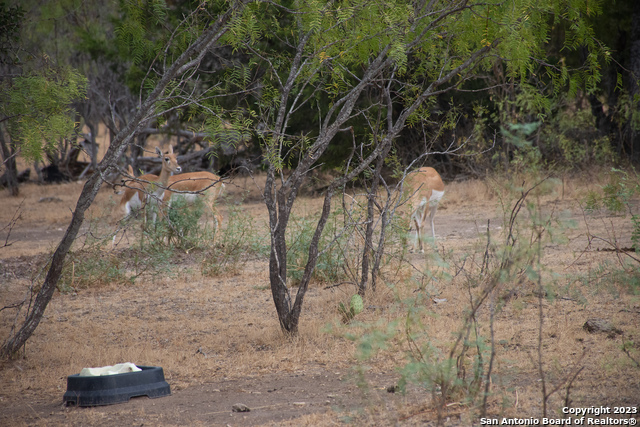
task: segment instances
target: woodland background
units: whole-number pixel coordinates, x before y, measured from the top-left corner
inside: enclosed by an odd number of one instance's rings
[[[40,376],[38,366],[48,366],[42,388],[53,402],[58,380],[78,366],[105,363],[126,353],[162,364],[184,388],[215,377],[224,388],[218,369],[240,377],[255,369],[277,374],[283,368],[303,371],[312,357],[322,374],[354,365],[363,378],[369,362],[376,374],[396,373],[391,392],[418,389],[416,402],[363,417],[371,423],[412,419],[465,424],[487,415],[547,416],[570,404],[637,406],[638,333],[636,320],[640,242],[639,181],[635,168],[640,157],[640,3],[636,1],[555,0],[551,1],[212,1],[129,0],[111,1],[1,1],[0,6],[0,128],[3,250],[1,320],[3,365],[0,373],[18,393],[30,389]],[[108,194],[131,164],[136,174],[159,172],[159,160],[151,155],[156,145],[173,145],[184,171],[209,170],[222,175],[230,190],[220,206],[226,218],[219,230],[211,230],[198,213],[175,213],[154,229],[139,227],[139,217],[116,226],[130,233],[126,246],[110,247],[114,227],[103,214],[115,208]],[[446,182],[446,195],[436,221],[438,235],[424,255],[409,252],[406,243],[410,233],[403,179],[418,166],[435,166]],[[89,336],[92,348],[110,349],[96,361],[93,354],[52,351],[48,340],[74,347],[77,336]],[[108,332],[106,319],[125,313],[129,321],[125,340]],[[46,236],[43,202],[55,202],[55,237]],[[603,334],[582,328],[588,314],[605,320]],[[42,238],[56,249],[11,252]],[[137,302],[132,306],[99,303],[124,293]],[[355,293],[366,301],[362,314],[348,308]],[[57,421],[69,415],[87,423],[82,414],[56,413]],[[164,315],[145,315],[168,302]],[[176,409],[174,423],[185,424],[184,414]],[[51,412],[51,404],[39,407],[38,417]],[[212,423],[208,413],[198,413],[198,421]],[[185,324],[195,327],[186,341]]]
[[[508,60],[493,60],[490,67],[474,71],[464,86],[437,96],[428,106],[428,120],[416,120],[402,129],[395,142],[394,151],[399,162],[406,165],[424,152],[425,140],[433,154],[428,161],[449,179],[484,176],[488,171],[538,167],[573,171],[621,161],[636,162],[640,156],[638,99],[640,67],[640,11],[634,0],[585,3],[588,10],[578,10],[582,2],[569,2],[567,7],[582,15],[596,49],[569,32],[573,17],[562,19],[548,15],[549,32],[543,47],[546,62],[534,61],[525,74],[515,78],[507,68]],[[96,165],[97,150],[88,150],[92,165],[78,164],[78,141],[90,148],[100,125],[105,125],[112,137],[129,122],[151,82],[149,70],[158,65],[158,49],[178,34],[178,23],[197,9],[199,2],[179,1],[160,2],[146,1],[94,2],[92,1],[3,1],[0,19],[0,75],[2,79],[2,183],[17,194],[16,180],[29,177],[15,166],[20,155],[34,162],[29,179],[55,181],[85,177]],[[268,124],[255,114],[256,103],[249,98],[269,87],[260,82],[266,70],[249,51],[227,44],[211,50],[203,57],[197,72],[197,86],[210,88],[223,83],[226,95],[213,112],[203,107],[172,108],[139,130],[126,158],[119,160],[138,166],[149,135],[173,135],[179,154],[187,155],[192,168],[212,168],[223,175],[244,168],[255,170],[264,167],[259,135]],[[317,104],[305,103],[287,125],[289,135],[312,137],[318,125],[317,109],[326,108],[330,100],[326,96]],[[339,132],[320,161],[325,169],[341,168],[352,144],[352,136]],[[260,40],[265,51],[276,52],[287,44],[273,27]],[[366,118],[358,116],[349,123],[356,138],[370,138],[371,131]],[[597,79],[576,73],[588,67]],[[464,145],[464,155],[450,150]],[[493,19],[489,5],[484,20]],[[41,152],[41,139],[45,139],[47,150]],[[68,129],[70,122],[74,124],[75,136]],[[275,9],[264,12],[276,17]],[[214,12],[215,2],[206,3]]]

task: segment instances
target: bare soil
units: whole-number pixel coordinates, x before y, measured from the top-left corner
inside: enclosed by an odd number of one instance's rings
[[[336,306],[351,296],[354,288],[314,282],[305,299],[299,337],[291,338],[281,334],[268,285],[268,260],[255,256],[247,258],[239,270],[213,277],[202,274],[197,256],[184,250],[167,263],[165,273],[139,277],[132,285],[102,284],[56,293],[38,329],[17,359],[0,362],[0,425],[240,425],[434,425],[439,421],[433,394],[418,385],[409,386],[406,394],[388,392],[401,378],[397,368],[405,365],[411,349],[402,331],[390,341],[390,346],[364,362],[357,358],[357,346],[345,334],[365,334],[369,324],[403,319],[401,298],[414,295],[417,286],[408,272],[403,285],[394,288],[381,285],[367,300],[356,325],[343,326]],[[561,410],[569,401],[569,407],[639,407],[640,395],[640,301],[634,288],[613,276],[625,254],[608,251],[610,241],[629,248],[632,228],[629,218],[604,212],[585,214],[579,203],[588,189],[599,190],[603,175],[565,181],[536,199],[541,208],[575,224],[560,230],[566,241],[545,245],[544,266],[560,275],[555,280],[546,278],[558,294],[540,301],[531,283],[513,284],[516,290],[496,315],[493,331],[488,330],[489,309],[477,313],[483,336],[494,334],[496,349],[487,417],[542,418],[542,384],[537,357],[541,356],[550,417],[565,418]],[[437,249],[450,264],[433,268],[458,273],[451,281],[430,281],[432,298],[423,302],[429,314],[423,317],[423,329],[434,346],[446,355],[461,325],[471,294],[479,290],[468,287],[464,274],[473,272],[463,254],[483,254],[488,220],[493,240],[502,239],[504,207],[493,182],[448,183],[446,196],[436,217]],[[11,307],[27,298],[29,288],[40,283],[44,264],[65,231],[83,184],[71,183],[50,186],[24,185],[18,198],[0,192],[0,227],[11,224],[0,231],[0,236],[0,293],[0,336],[3,341],[24,314]],[[124,362],[163,367],[172,395],[155,399],[140,397],[123,404],[90,408],[65,407],[62,403],[67,377],[86,367],[104,366]],[[238,179],[229,188],[228,206],[220,206],[224,215],[232,204],[240,203],[261,224],[266,223],[266,211],[252,180]],[[477,425],[480,409],[461,395],[453,395],[442,414],[443,425]],[[105,229],[116,199],[109,189],[102,189],[88,221]],[[620,333],[590,333],[582,328],[590,317],[609,320]],[[299,200],[299,215],[317,211],[321,199],[306,196]],[[419,270],[430,264],[429,257],[412,253],[407,261]],[[233,412],[234,404],[245,404],[251,412]],[[622,342],[631,343],[628,355],[622,351]],[[105,249],[106,258],[123,248]]]

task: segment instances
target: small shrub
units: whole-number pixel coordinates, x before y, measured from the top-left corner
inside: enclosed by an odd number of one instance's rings
[[[211,236],[212,232],[208,225],[202,226],[199,221],[203,214],[205,209],[205,205],[202,198],[197,198],[193,204],[187,202],[183,199],[176,199],[171,205],[168,213],[169,231],[169,240],[173,242],[177,247],[185,249],[189,248],[202,246],[204,240]]]
[[[362,297],[358,294],[354,294],[350,299],[349,308],[347,309],[344,303],[340,302],[338,306],[338,311],[340,315],[341,313],[343,323],[349,323],[357,314],[361,313],[364,308]]]
[[[129,276],[123,260],[115,253],[105,255],[105,251],[98,245],[95,245],[81,250],[69,252],[63,271],[58,283],[58,289],[62,292],[68,292],[74,290],[109,284],[131,284],[132,280]]]
[[[594,164],[611,164],[615,162],[617,157],[608,137],[599,137],[599,133],[595,123],[595,118],[589,109],[560,109],[543,128],[540,138],[542,146],[546,147],[545,156],[554,164],[564,165],[570,168],[588,168]]]
[[[353,242],[354,233],[345,229],[341,223],[342,215],[342,210],[338,209],[331,213],[324,230],[318,247],[320,252],[313,275],[316,280],[326,283],[340,282],[346,278],[344,271],[346,258],[355,256]],[[287,276],[294,285],[299,283],[302,278],[307,263],[309,246],[317,225],[316,219],[311,216],[301,218],[291,217],[289,237],[287,244]]]
[[[214,234],[214,229],[209,223],[201,224],[200,219],[207,208],[202,199],[198,198],[195,202],[191,203],[179,198],[172,201],[170,207],[165,211],[162,217],[158,212],[156,222],[148,222],[144,233],[149,242],[153,246],[171,246],[179,249],[188,250],[206,247],[213,238]],[[157,206],[151,206],[147,209],[158,211]]]
[[[485,414],[489,408],[494,365],[499,344],[494,337],[494,319],[512,300],[511,296],[526,292],[539,296],[538,304],[542,308],[544,298],[551,302],[557,293],[554,272],[548,271],[541,261],[544,249],[549,243],[560,244],[567,225],[554,216],[544,212],[538,203],[526,198],[538,191],[544,192],[539,183],[533,187],[516,192],[507,191],[502,200],[505,219],[501,234],[481,242],[462,260],[453,260],[451,254],[429,251],[426,271],[418,278],[418,268],[413,268],[412,279],[395,284],[386,283],[397,297],[395,307],[388,311],[399,314],[396,318],[346,326],[345,337],[357,343],[358,357],[364,361],[375,356],[378,350],[387,349],[395,354],[403,351],[407,358],[398,363],[397,369],[401,376],[398,386],[402,391],[410,384],[415,384],[432,395],[432,401],[439,419],[447,415],[450,402],[455,401],[478,408],[479,414]],[[430,318],[439,315],[432,302],[440,289],[460,285],[464,286],[468,301],[467,308],[460,311],[460,322],[453,337],[447,338],[431,330]],[[343,317],[348,319],[349,312],[344,305],[340,310]],[[442,274],[435,273],[432,266],[443,266]],[[543,371],[544,363],[540,361],[539,369]],[[546,404],[550,394],[544,396]],[[540,347],[541,358],[544,350]],[[542,314],[538,322],[543,322]]]
[[[616,262],[606,261],[602,262],[594,269],[579,276],[578,279],[582,285],[593,293],[605,292],[612,295],[617,298],[621,292],[626,292],[633,295],[640,295],[640,269],[638,269],[637,262],[628,259],[621,262]]]
[[[637,254],[640,254],[640,215],[631,215],[631,221],[633,225],[633,228],[631,236],[631,241],[634,249]]]
[[[219,229],[216,234],[213,246],[207,251],[201,265],[202,275],[213,276],[226,272],[237,273],[249,259],[251,255],[258,256],[268,256],[269,252],[267,232],[260,234],[258,229],[252,217],[241,208],[237,206],[229,209],[228,220],[226,226]]]
[[[609,182],[603,186],[601,195],[594,191],[589,192],[584,199],[585,210],[588,212],[604,207],[612,213],[625,215],[629,214],[632,230],[630,237],[633,249],[637,254],[640,253],[640,214],[634,213],[634,207],[632,203],[633,198],[640,195],[640,179],[636,174],[632,174],[626,171],[612,168],[609,178]]]
[[[640,182],[637,176],[631,176],[628,172],[618,169],[612,168],[609,178],[609,183],[602,187],[604,195],[602,201],[605,207],[614,213],[625,213],[625,211],[631,213],[631,207],[630,203],[632,198],[640,193]]]
[[[584,210],[590,213],[597,210],[601,204],[601,197],[596,191],[590,190],[586,195],[583,201],[584,203]]]

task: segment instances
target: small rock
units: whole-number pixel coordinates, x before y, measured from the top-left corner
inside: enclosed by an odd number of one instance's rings
[[[244,404],[238,403],[239,404],[234,404],[232,407],[232,411],[235,412],[250,412],[250,408]]]
[[[386,388],[386,391],[389,393],[396,393],[399,389],[399,387],[395,385],[391,385]]]
[[[612,323],[606,320],[602,319],[588,319],[583,326],[583,329],[591,333],[602,332],[607,333],[609,337],[613,338],[616,335],[622,334],[622,331],[614,327]]]

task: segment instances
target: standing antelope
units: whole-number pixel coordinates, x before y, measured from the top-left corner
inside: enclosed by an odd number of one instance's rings
[[[423,227],[429,213],[432,235],[435,241],[435,235],[434,218],[438,204],[444,194],[444,184],[439,174],[434,168],[428,167],[424,167],[412,172],[406,177],[405,184],[408,188],[410,196],[408,203],[411,214],[410,221],[414,223],[416,228],[416,239],[414,242],[414,248],[419,247],[420,251],[424,253],[422,237]],[[426,208],[428,203],[429,209]]]
[[[221,218],[215,212],[214,203],[225,187],[220,177],[212,173],[203,171],[199,172],[185,173],[178,175],[159,176],[152,174],[145,174],[132,180],[124,192],[120,202],[119,212],[129,215],[133,209],[139,209],[145,207],[149,193],[152,201],[159,204],[160,211],[171,204],[172,200],[182,199],[189,203],[193,203],[200,197],[204,197],[205,203],[212,212],[214,221],[219,225]],[[175,157],[172,149],[166,155]],[[133,177],[133,170],[129,165],[129,174]],[[178,165],[176,172],[182,171]],[[163,161],[163,172],[165,163]]]
[[[124,217],[130,215],[132,210],[144,208],[149,198],[152,204],[156,204],[163,200],[165,193],[165,189],[168,185],[172,174],[181,172],[182,168],[178,165],[177,158],[173,151],[172,145],[164,155],[161,150],[156,147],[156,152],[162,160],[162,168],[160,176],[152,174],[145,174],[131,181],[124,192],[119,205],[118,214],[124,213]],[[133,177],[133,169],[129,166],[129,174]],[[155,222],[155,214],[153,219]]]
[[[211,210],[216,228],[220,225],[222,218],[216,214],[214,207],[215,201],[222,193],[225,186],[220,177],[212,173],[204,171],[198,172],[184,173],[170,178],[166,191],[163,198],[163,205],[170,206],[171,202],[181,199],[189,203],[194,203],[199,197],[203,197],[207,207]]]
[[[115,214],[120,219],[120,214],[124,214],[123,218],[129,216],[133,210],[138,210],[142,208],[146,202],[145,181],[157,181],[159,175],[151,174],[143,174],[136,178],[132,166],[128,166],[127,175],[123,174],[121,178],[121,184],[116,184],[115,194],[122,195],[118,208]],[[125,188],[122,190],[116,190],[120,186]]]

